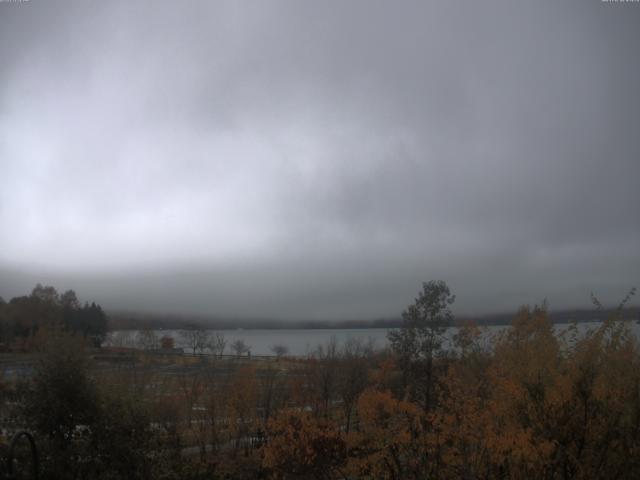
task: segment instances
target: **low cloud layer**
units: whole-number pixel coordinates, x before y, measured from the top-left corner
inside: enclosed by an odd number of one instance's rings
[[[416,293],[422,280],[445,278],[458,295],[457,311],[467,313],[513,309],[520,303],[549,299],[552,307],[587,305],[589,291],[599,292],[605,301],[615,301],[638,281],[640,233],[640,122],[639,5],[592,2],[299,2],[32,2],[0,3],[0,296],[20,294],[38,281],[73,289],[114,309],[135,309],[229,316],[300,318],[355,318],[396,316]]]

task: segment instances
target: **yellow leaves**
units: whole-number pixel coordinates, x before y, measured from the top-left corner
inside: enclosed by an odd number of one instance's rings
[[[270,420],[267,425],[267,443],[262,450],[264,467],[276,474],[326,474],[339,467],[343,463],[346,456],[346,444],[336,426],[326,421],[314,418],[307,412],[292,410],[283,410]]]
[[[384,427],[386,422],[397,409],[399,403],[388,391],[382,392],[372,390],[368,390],[362,393],[358,401],[358,415],[363,425],[370,424],[376,425]]]
[[[460,351],[461,356],[464,357],[474,349],[481,337],[482,331],[474,322],[465,322],[458,330],[458,331],[453,337],[454,344]]]
[[[383,389],[387,387],[390,383],[393,376],[397,368],[396,362],[393,357],[388,357],[381,362],[378,369],[373,371],[370,375],[371,383],[375,386]]]
[[[306,413],[299,412],[270,426],[269,444],[265,451],[265,462],[278,471],[317,472],[320,467],[336,472],[339,464],[327,465],[323,451],[340,459],[340,478],[518,478],[556,478],[561,471],[574,478],[618,476],[621,464],[640,465],[635,459],[640,449],[636,426],[640,423],[640,355],[634,338],[619,325],[609,324],[582,338],[575,335],[569,343],[558,340],[544,310],[524,308],[520,311],[514,325],[496,339],[492,351],[436,360],[434,389],[436,400],[426,408],[396,390],[392,394],[393,376],[399,373],[393,359],[385,361],[370,376],[370,385],[358,398],[352,432],[345,434],[342,426],[323,423]],[[458,343],[470,349],[478,335],[474,326],[461,330]]]
[[[398,461],[408,464],[426,455],[424,429],[425,425],[428,421],[423,410],[417,404],[395,398],[390,392],[368,389],[361,394],[357,404],[358,424],[358,431],[349,434],[347,438],[350,455],[348,459],[347,471],[357,478],[396,478],[401,474]]]
[[[239,369],[232,377],[229,390],[229,394],[227,398],[227,414],[229,418],[229,427],[232,434],[237,435],[241,435],[255,419],[257,400],[257,383],[255,373],[255,369],[251,367],[245,367]]]

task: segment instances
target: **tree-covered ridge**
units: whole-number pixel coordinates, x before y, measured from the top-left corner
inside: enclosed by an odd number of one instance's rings
[[[101,306],[93,302],[82,304],[73,290],[68,290],[60,294],[54,287],[37,284],[29,295],[15,297],[6,302],[0,299],[0,340],[6,347],[15,346],[22,348],[28,348],[42,328],[61,328],[71,333],[78,334],[91,339],[95,345],[100,345],[104,339],[107,331],[107,318]]]

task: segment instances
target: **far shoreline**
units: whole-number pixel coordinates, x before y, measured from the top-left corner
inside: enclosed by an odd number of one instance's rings
[[[399,328],[402,324],[402,319],[350,320],[339,321],[333,320],[294,320],[290,321],[270,319],[259,320],[255,319],[208,319],[199,317],[130,312],[107,312],[110,331],[121,330],[233,330],[346,330],[369,329],[386,329]],[[640,306],[629,306],[619,313],[614,307],[600,310],[588,309],[572,309],[553,311],[548,314],[552,324],[561,324],[600,322],[618,313],[620,314],[620,320],[640,322]],[[466,315],[459,317],[452,323],[452,327],[460,326],[469,323],[474,323],[479,326],[503,326],[511,324],[516,312],[508,313],[491,314],[474,317]]]

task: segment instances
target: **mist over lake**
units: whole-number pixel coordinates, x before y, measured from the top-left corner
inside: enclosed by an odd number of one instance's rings
[[[234,329],[208,330],[209,333],[222,333],[227,343],[225,354],[233,354],[230,344],[240,339],[249,347],[251,355],[266,356],[275,355],[271,348],[277,345],[286,347],[290,356],[309,356],[320,346],[325,346],[334,340],[340,350],[347,342],[355,340],[360,342],[364,345],[369,345],[375,350],[383,350],[389,345],[387,334],[392,328],[380,328],[328,329]],[[118,330],[110,333],[104,345],[115,345],[125,347],[139,347],[137,340],[140,332],[136,330]],[[175,347],[184,349],[185,353],[191,352],[182,335],[185,330],[155,330],[154,333],[159,337],[166,336],[174,338]],[[492,338],[508,327],[503,325],[481,326],[483,343],[488,347]],[[583,336],[590,330],[599,327],[600,322],[585,322],[576,324],[578,335]],[[451,327],[445,333],[444,348],[452,348],[452,340],[459,328]],[[555,332],[560,335],[568,329],[570,324],[563,323],[554,325]],[[633,333],[640,338],[640,326],[637,321],[628,322]]]

